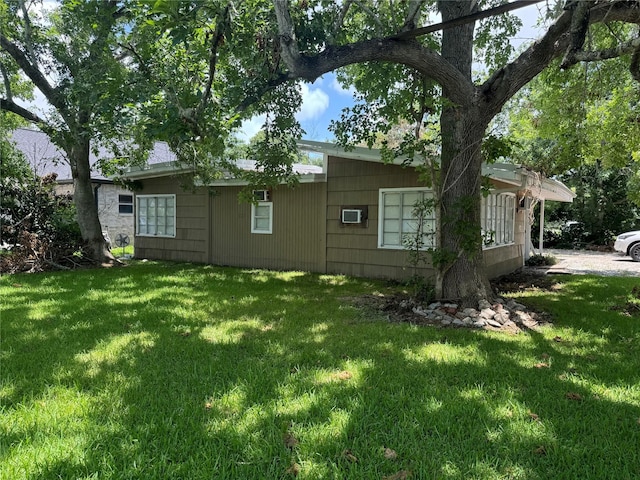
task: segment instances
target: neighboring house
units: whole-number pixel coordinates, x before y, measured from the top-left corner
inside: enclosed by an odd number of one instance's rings
[[[41,176],[52,173],[57,175],[56,193],[61,195],[66,194],[73,195],[74,187],[70,167],[66,159],[66,155],[51,142],[46,134],[40,131],[26,128],[20,128],[12,131],[12,140],[24,155],[36,175]],[[115,184],[112,179],[105,177],[96,168],[92,168],[92,183],[99,216],[103,231],[107,232],[113,241],[118,234],[128,235],[132,242],[134,238],[134,197],[133,192]],[[156,142],[153,149],[150,153],[148,162],[151,164],[172,161],[175,157],[166,143]],[[98,159],[92,152],[90,160],[92,167]]]
[[[172,163],[152,165],[143,169],[131,169],[124,177],[139,181],[142,187],[136,194],[136,257],[205,263],[243,267],[308,271],[370,277],[405,279],[413,273],[408,264],[408,253],[403,246],[403,239],[416,226],[412,213],[416,201],[431,196],[429,189],[421,186],[414,168],[382,163],[378,151],[361,148],[346,152],[332,144],[317,142],[300,142],[301,148],[323,153],[324,169],[298,165],[299,186],[292,189],[284,186],[259,193],[260,201],[255,204],[239,202],[238,194],[244,186],[240,180],[229,178],[190,190],[181,189],[180,170]],[[485,241],[484,257],[489,276],[494,277],[513,271],[522,266],[529,251],[531,218],[529,209],[536,200],[572,201],[574,194],[561,183],[538,175],[518,166],[493,164],[484,168],[494,188],[490,195],[483,199],[482,218]],[[428,266],[421,273],[433,273]],[[436,223],[427,219],[427,227]]]

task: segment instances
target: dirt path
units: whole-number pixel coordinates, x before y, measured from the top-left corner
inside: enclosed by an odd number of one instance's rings
[[[568,250],[546,249],[543,253],[546,255],[553,255],[558,261],[557,265],[547,268],[547,273],[588,274],[592,274],[608,276],[636,276],[640,277],[640,262],[633,262],[630,257],[622,255],[618,253],[600,252],[595,252],[580,250]]]

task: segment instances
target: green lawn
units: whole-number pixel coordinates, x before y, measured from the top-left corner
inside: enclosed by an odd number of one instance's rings
[[[640,479],[640,318],[609,307],[635,302],[637,278],[561,277],[554,292],[536,291],[515,295],[520,301],[552,313],[555,327],[517,335],[391,323],[379,314],[352,306],[349,297],[388,289],[384,284],[333,276],[241,270],[192,265],[137,262],[122,268],[0,277],[1,322],[0,389],[0,479],[267,479],[290,478],[311,479],[498,479]]]

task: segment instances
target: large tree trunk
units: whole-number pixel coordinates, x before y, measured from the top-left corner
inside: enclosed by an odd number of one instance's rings
[[[480,208],[481,202],[480,189],[482,161],[481,145],[486,127],[486,123],[473,98],[469,98],[469,105],[445,104],[441,116],[442,151],[441,156],[440,202],[441,214],[440,245],[443,256],[437,265],[436,291],[439,298],[460,299],[465,304],[477,306],[478,300],[490,297],[490,288],[484,268],[480,227]],[[471,79],[474,23],[470,23],[443,31],[442,56],[467,78]],[[444,22],[472,13],[472,2],[464,1],[443,0],[438,3]],[[452,98],[452,93],[445,87],[443,91],[444,98]]]
[[[91,181],[90,163],[89,159],[90,145],[88,139],[77,139],[66,151],[71,168],[74,185],[74,202],[76,206],[78,222],[82,237],[88,247],[91,258],[101,263],[114,264],[116,260],[109,250],[103,235]]]

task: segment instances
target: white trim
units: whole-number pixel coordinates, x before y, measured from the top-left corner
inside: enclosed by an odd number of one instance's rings
[[[176,194],[147,194],[145,195],[135,195],[135,210],[136,214],[135,229],[135,236],[143,237],[164,238],[175,238],[177,229],[176,222],[176,212],[177,208],[176,201]],[[173,233],[171,234],[144,233],[140,233],[140,209],[141,201],[140,200],[154,198],[158,199],[163,198],[170,198],[174,201],[172,206],[173,210],[172,221]],[[155,224],[155,230],[157,231],[159,225]],[[169,218],[169,215],[164,214],[165,219]],[[154,220],[158,220],[157,213]]]
[[[257,204],[251,203],[251,233],[258,234],[272,234],[273,218],[273,202],[258,202]],[[256,206],[261,207],[268,207],[269,214],[268,221],[268,230],[262,229],[258,229],[256,226]]]

